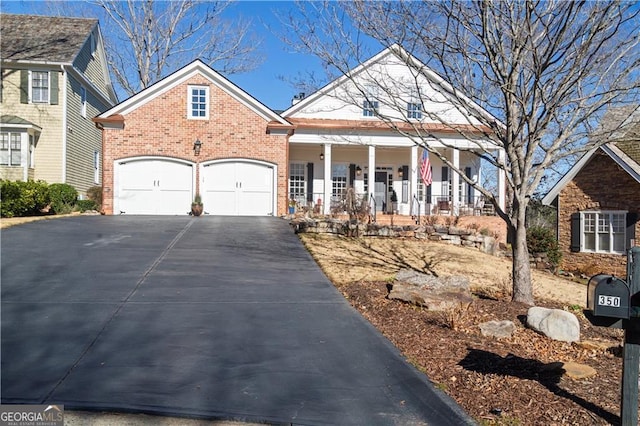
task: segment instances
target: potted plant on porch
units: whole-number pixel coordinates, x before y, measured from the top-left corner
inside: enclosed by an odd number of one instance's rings
[[[191,205],[191,214],[194,216],[200,216],[203,212],[203,205],[200,194],[196,194],[193,201]]]

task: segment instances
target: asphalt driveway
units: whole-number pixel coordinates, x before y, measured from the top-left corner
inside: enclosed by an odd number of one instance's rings
[[[448,397],[433,389],[426,377],[405,362],[395,348],[358,314],[331,285],[284,220],[272,218],[84,216],[25,224],[1,231],[1,403],[64,403],[66,408],[142,412],[157,414],[292,424],[389,425],[458,425],[472,422]]]

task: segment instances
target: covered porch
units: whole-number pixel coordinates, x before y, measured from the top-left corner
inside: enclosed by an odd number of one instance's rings
[[[420,178],[421,148],[411,143],[386,145],[340,142],[307,143],[289,141],[289,156],[288,193],[290,212],[311,211],[317,214],[341,214],[347,211],[346,204],[353,195],[359,205],[365,204],[372,216],[391,214],[407,216],[450,215],[454,216],[494,214],[492,206],[476,191],[434,155],[430,155],[433,182],[426,187]],[[483,168],[477,156],[467,150],[456,149],[442,146],[438,150],[458,168],[465,171],[466,176],[475,182],[483,182]],[[503,173],[496,173],[493,179],[498,189],[497,195],[500,205],[504,208],[505,181]]]

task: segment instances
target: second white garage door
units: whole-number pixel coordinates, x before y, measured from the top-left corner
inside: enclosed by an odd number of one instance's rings
[[[239,161],[230,161],[207,164],[201,170],[201,191],[205,212],[214,215],[250,216],[265,216],[274,214],[274,167],[259,163]]]

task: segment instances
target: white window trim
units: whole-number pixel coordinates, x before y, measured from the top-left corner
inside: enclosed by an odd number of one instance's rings
[[[609,254],[625,254],[627,250],[617,251],[614,250],[614,245],[612,228],[611,227],[609,233],[611,250],[598,250],[598,215],[605,214],[609,215],[622,214],[625,216],[625,224],[626,222],[626,216],[629,212],[625,210],[589,210],[580,212],[580,252],[588,253]],[[587,249],[585,247],[585,214],[596,214],[595,229],[595,250]],[[623,232],[625,240],[625,247],[626,245],[626,225]]]
[[[187,119],[194,120],[208,120],[210,113],[210,87],[205,85],[187,85]],[[205,116],[201,117],[199,116],[195,118],[192,114],[192,101],[191,103],[192,91],[194,89],[204,89],[205,91],[206,102],[205,107]]]
[[[51,71],[47,70],[29,70],[28,92],[29,103],[34,104],[50,104],[51,100]],[[33,72],[47,72],[47,101],[34,101],[33,96]]]

